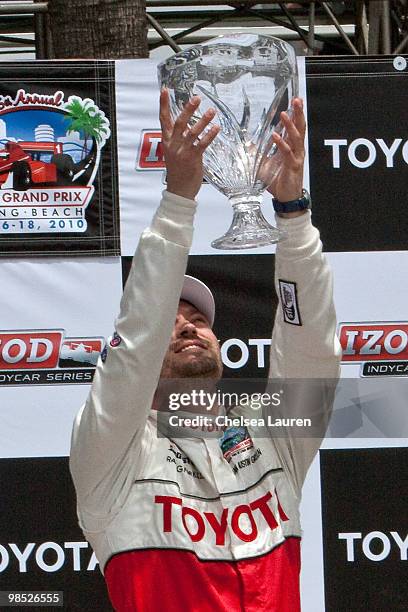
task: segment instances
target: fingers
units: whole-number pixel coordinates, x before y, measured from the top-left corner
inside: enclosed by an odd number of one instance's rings
[[[292,120],[289,117],[287,113],[281,113],[281,120],[284,127],[286,131],[286,135],[285,139],[295,153],[297,153],[303,150],[304,137],[299,131]]]
[[[286,130],[286,139],[295,154],[303,152],[304,146],[304,140],[306,128],[306,124],[303,112],[303,104],[301,98],[295,98],[292,103],[293,115],[292,120],[286,112],[281,113],[281,121]]]
[[[201,101],[198,96],[193,96],[185,105],[182,111],[177,118],[174,124],[173,131],[173,136],[177,138],[178,137],[182,137],[184,133],[188,127],[188,123],[191,118],[197,109]]]
[[[211,129],[206,132],[196,145],[196,148],[202,152],[209,146],[216,137],[220,130],[220,126],[216,125],[211,127]]]
[[[303,109],[303,100],[300,98],[294,98],[292,103],[293,113],[293,122],[295,126],[298,130],[301,136],[304,136],[306,129],[306,123],[304,114]]]
[[[220,126],[213,126],[206,133],[205,131],[216,114],[215,110],[211,108],[207,110],[199,120],[190,128],[189,123],[202,101],[198,96],[193,96],[186,104],[174,123],[171,117],[169,93],[167,89],[163,88],[160,93],[160,121],[162,130],[163,140],[181,144],[183,142],[198,149],[202,152],[214,139],[220,130]]]
[[[272,138],[273,142],[277,145],[280,152],[285,155],[288,155],[292,153],[292,149],[290,145],[286,142],[284,140],[280,135],[275,132],[274,134],[273,132]]]
[[[192,127],[186,132],[186,136],[194,141],[198,138],[198,137],[205,129],[209,124],[214,117],[215,117],[216,113],[214,109],[210,108],[203,115],[196,124]]]
[[[159,116],[163,137],[165,139],[169,138],[172,132],[173,128],[173,122],[171,118],[170,110],[169,97],[169,93],[166,88],[162,88],[160,94],[160,112]]]

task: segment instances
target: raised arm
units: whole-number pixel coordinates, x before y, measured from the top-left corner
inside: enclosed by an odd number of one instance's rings
[[[217,133],[216,128],[202,134],[214,115],[208,111],[192,131],[188,127],[188,121],[199,105],[199,98],[190,100],[174,124],[170,117],[168,93],[162,90],[160,115],[168,177],[168,187],[149,228],[144,231],[140,239],[121,302],[113,339],[109,342],[105,362],[99,359],[91,390],[86,403],[77,416],[73,432],[70,467],[82,508],[97,516],[107,516],[118,502],[117,495],[124,496],[141,465],[128,465],[128,451],[130,447],[142,450],[142,438],[159,378],[164,355],[167,349],[177,311],[193,230],[193,219],[196,207],[194,199],[202,183],[202,153]],[[203,134],[198,144],[197,137]],[[114,481],[115,487],[109,485]]]
[[[270,357],[270,379],[283,379],[289,383],[285,389],[286,396],[282,403],[282,417],[312,419],[311,430],[302,429],[306,436],[301,438],[294,427],[286,428],[283,437],[275,438],[275,442],[294,479],[295,486],[300,490],[308,468],[319,447],[330,417],[335,383],[338,376],[341,351],[336,335],[336,319],[333,301],[333,284],[331,271],[324,255],[318,231],[312,224],[310,210],[277,215],[277,224],[288,236],[277,245],[275,269],[275,282],[279,305],[275,320]],[[281,169],[270,189],[278,201],[285,202],[300,198],[303,172],[305,126],[301,102],[295,101],[292,121],[287,115],[282,118],[287,130],[286,141],[276,137],[282,156]],[[302,383],[290,384],[290,379],[301,379]]]

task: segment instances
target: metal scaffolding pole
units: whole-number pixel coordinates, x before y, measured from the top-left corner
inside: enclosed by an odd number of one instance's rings
[[[309,42],[308,33],[304,33],[304,32],[298,25],[295,19],[291,14],[289,10],[286,8],[284,3],[283,2],[279,2],[278,4],[281,9],[283,13],[287,18],[289,22],[293,27],[300,37],[303,40],[307,47],[309,46]]]
[[[44,13],[48,11],[48,2],[41,2],[34,4],[28,2],[24,2],[12,4],[8,3],[0,2],[0,15],[15,14],[25,14]]]
[[[34,15],[35,41],[35,47],[36,59],[47,59],[46,46],[45,20],[45,14],[40,12]]]
[[[308,48],[312,55],[314,55],[315,47],[315,1],[310,2],[308,18],[309,23],[308,24],[309,31],[308,36]]]
[[[381,1],[369,3],[369,33],[368,54],[390,54],[392,49],[391,32],[391,25],[390,4],[390,0],[381,0]]]
[[[366,4],[364,0],[356,0],[356,28],[355,33],[356,45],[359,53],[364,55],[368,54],[368,41],[369,29],[368,25],[367,16]]]
[[[393,52],[394,54],[398,54],[402,52],[407,46],[408,48],[408,34],[405,35],[405,36],[395,49]]]
[[[231,12],[222,12],[210,19],[208,19],[194,26],[176,34],[172,38],[173,41],[182,41],[185,37],[202,29],[223,21],[226,18],[230,17]],[[164,43],[155,43],[150,45],[150,49],[156,49]],[[234,12],[235,15],[247,10],[245,9],[237,8]],[[185,44],[190,41],[188,39]]]
[[[391,54],[391,39],[390,16],[390,4],[389,0],[383,0],[382,5],[381,25],[382,41],[382,54]]]
[[[272,24],[288,32],[282,36],[291,40],[301,40],[311,54],[317,53],[323,42],[328,51],[343,54],[351,53],[355,55],[400,53],[408,49],[408,0],[356,0],[345,2],[336,2],[317,0],[300,0],[296,2],[269,0],[146,0],[148,24],[158,34],[150,43],[151,49],[167,44],[175,51],[179,49],[179,44],[196,42],[208,36],[204,29],[220,22],[226,28],[241,28],[245,30],[250,27],[262,28]],[[49,25],[48,2],[39,0],[32,2],[22,0],[15,3],[0,1],[0,33],[11,45],[18,45],[15,53],[33,48],[33,42],[18,37],[18,33],[33,32],[35,37],[36,58],[48,58],[53,56]],[[322,26],[332,29],[323,35],[318,29]],[[169,27],[178,29],[177,35],[170,35],[168,31]],[[188,10],[193,6],[197,10]]]
[[[174,39],[170,37],[155,18],[151,15],[147,13],[147,19],[150,24],[158,33],[161,37],[176,53],[182,50],[175,42]]]
[[[328,15],[339,33],[341,37],[344,41],[353,54],[359,55],[358,51],[353,44],[350,39],[344,31],[334,14],[331,10],[328,2],[319,2]]]

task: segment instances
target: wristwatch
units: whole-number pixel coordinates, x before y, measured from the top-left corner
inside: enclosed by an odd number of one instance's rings
[[[307,209],[311,209],[311,200],[310,195],[307,190],[303,189],[302,192],[302,197],[298,199],[286,202],[282,202],[272,197],[273,206],[276,213],[289,213],[303,210]]]

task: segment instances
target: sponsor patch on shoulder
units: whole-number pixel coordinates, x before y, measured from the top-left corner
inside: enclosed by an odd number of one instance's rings
[[[279,279],[279,285],[280,297],[284,320],[287,323],[300,326],[302,325],[297,298],[297,290],[296,283]]]
[[[115,331],[112,336],[110,340],[110,345],[111,347],[115,347],[119,346],[122,340],[118,333]]]

